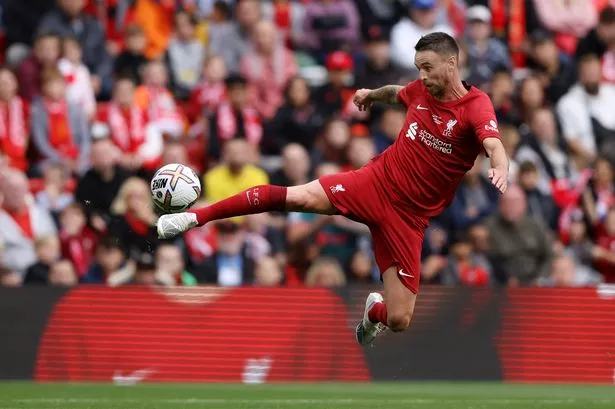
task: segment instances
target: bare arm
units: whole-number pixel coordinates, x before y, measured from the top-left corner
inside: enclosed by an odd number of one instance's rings
[[[488,175],[492,183],[503,193],[507,187],[509,166],[509,162],[503,144],[499,138],[491,137],[483,140],[483,145],[485,150],[490,158],[491,168]]]
[[[399,92],[405,87],[397,85],[388,85],[383,87],[373,90],[369,93],[369,99],[373,102],[379,102],[388,104],[393,105],[398,104],[402,104],[398,97]]]

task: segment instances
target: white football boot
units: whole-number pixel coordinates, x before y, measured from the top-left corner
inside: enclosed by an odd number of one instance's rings
[[[184,212],[183,213],[167,214],[160,216],[157,222],[157,231],[159,239],[169,239],[181,234],[198,225],[196,214],[192,213]]]
[[[387,328],[383,323],[374,323],[370,321],[368,316],[371,309],[376,303],[385,301],[380,293],[370,293],[366,300],[363,319],[358,324],[356,328],[356,338],[358,343],[363,346],[370,345],[378,335],[386,330]]]

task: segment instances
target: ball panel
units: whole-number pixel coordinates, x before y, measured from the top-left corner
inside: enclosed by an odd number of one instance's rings
[[[194,204],[200,196],[201,190],[201,185],[199,177],[193,169],[184,165],[178,164],[170,164],[164,166],[157,171],[152,179],[151,184],[152,198],[156,206],[162,211],[166,213],[174,213],[184,211]]]

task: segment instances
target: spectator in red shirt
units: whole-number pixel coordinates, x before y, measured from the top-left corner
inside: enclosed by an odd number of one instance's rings
[[[608,213],[604,223],[598,227],[597,241],[597,245],[594,249],[593,253],[595,261],[595,266],[599,273],[603,276],[604,282],[609,283],[615,283],[615,208],[611,208]]]
[[[33,51],[32,55],[22,62],[18,68],[17,75],[20,88],[19,91],[20,96],[29,102],[36,96],[40,94],[41,80],[41,74],[46,68],[56,67],[61,54],[61,44],[60,37],[53,33],[43,32],[37,36],[34,42]]]
[[[255,27],[252,37],[251,49],[243,57],[240,68],[241,72],[247,79],[250,86],[250,100],[258,109],[261,115],[266,119],[271,119],[283,102],[283,93],[287,83],[298,71],[294,57],[290,50],[284,46],[273,23],[266,21],[261,21]]]
[[[191,93],[190,100],[187,113],[189,118],[193,123],[203,119],[203,116],[210,117],[216,110],[220,104],[226,101],[226,86],[224,80],[229,73],[223,58],[219,56],[211,56],[205,60],[203,69],[204,75],[202,80]]]
[[[87,272],[94,259],[95,252],[98,239],[97,235],[86,225],[87,219],[86,215],[82,207],[78,204],[72,204],[63,210],[60,220],[60,236],[62,257],[69,260],[73,265],[78,276],[83,277]]]
[[[29,111],[28,104],[17,95],[17,91],[18,85],[17,80],[13,72],[6,68],[0,68],[0,156],[5,156],[8,160],[8,165],[22,171],[26,171],[28,166],[26,155],[29,139],[30,130],[29,123]]]

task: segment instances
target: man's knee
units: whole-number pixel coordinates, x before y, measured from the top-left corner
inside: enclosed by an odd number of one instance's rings
[[[334,214],[335,210],[318,181],[316,180],[306,184],[298,186],[289,187],[287,191],[286,208],[290,211],[302,211],[318,213]]]
[[[388,313],[387,318],[387,325],[390,330],[394,332],[399,332],[403,331],[409,327],[411,321],[412,313],[409,311],[402,311],[400,312],[392,312]]]

